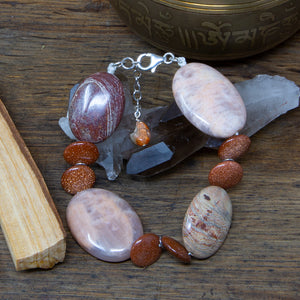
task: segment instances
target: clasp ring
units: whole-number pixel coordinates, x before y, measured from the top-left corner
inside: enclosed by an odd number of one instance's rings
[[[155,54],[149,53],[144,53],[140,55],[139,56],[137,59],[137,66],[140,70],[145,71],[151,70],[152,74],[153,73],[155,72],[157,67],[161,64],[164,63],[164,57]],[[148,62],[150,57],[150,61],[147,66],[146,64],[145,66],[145,61]],[[145,59],[146,57],[146,61]]]

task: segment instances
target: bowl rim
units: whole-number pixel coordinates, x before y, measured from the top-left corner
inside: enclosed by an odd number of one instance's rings
[[[191,0],[187,1],[183,0],[152,0],[153,2],[164,5],[170,7],[179,9],[184,10],[200,11],[202,13],[212,13],[225,14],[240,13],[247,12],[247,13],[261,10],[278,6],[290,1],[292,0],[239,0],[239,3],[235,3],[238,2],[234,0],[230,0],[231,3],[227,3],[230,1],[218,0],[213,1],[218,3],[211,4],[212,0]]]

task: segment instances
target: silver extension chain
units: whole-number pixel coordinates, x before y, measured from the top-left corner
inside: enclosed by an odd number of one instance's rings
[[[136,121],[139,121],[141,114],[141,107],[140,102],[142,98],[140,79],[142,75],[142,71],[149,71],[149,70],[153,73],[155,73],[157,67],[161,64],[170,64],[176,62],[181,67],[185,65],[186,61],[184,57],[175,57],[173,53],[168,52],[161,56],[150,53],[142,53],[135,61],[132,57],[127,57],[123,58],[120,62],[108,64],[107,73],[114,74],[117,68],[122,68],[125,70],[133,70],[134,82],[133,92],[132,96],[136,103],[136,110],[134,114]]]

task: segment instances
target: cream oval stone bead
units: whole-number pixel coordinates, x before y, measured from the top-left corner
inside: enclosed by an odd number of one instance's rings
[[[78,193],[71,200],[67,208],[67,222],[73,236],[82,248],[92,255],[102,260],[110,262],[120,262],[129,259],[132,245],[143,233],[142,225],[139,217],[130,205],[123,199],[114,193],[103,189],[92,188]]]
[[[183,241],[186,248],[191,254],[193,256],[200,259],[204,259],[209,257],[215,253],[220,248],[226,237],[231,224],[232,212],[232,207],[230,198],[225,190],[216,186],[208,186],[200,191],[193,199],[185,215],[183,226]]]
[[[184,115],[193,125],[206,134],[219,138],[226,138],[233,135],[244,127],[246,120],[246,109],[243,101],[240,95],[232,83],[228,79],[215,69],[207,65],[199,63],[190,63],[178,69],[173,79],[173,95],[178,106]]]

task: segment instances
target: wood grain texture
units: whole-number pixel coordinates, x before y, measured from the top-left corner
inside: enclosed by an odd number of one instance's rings
[[[60,187],[60,176],[68,166],[63,159],[63,150],[70,142],[61,131],[57,120],[66,113],[69,90],[78,80],[96,72],[105,70],[108,64],[129,56],[135,57],[144,52],[162,53],[138,38],[122,23],[108,1],[90,0],[17,1],[0,1],[0,96],[43,175],[67,233],[67,252],[65,261],[49,271],[36,270],[23,272],[15,272],[3,234],[0,231],[0,298],[7,299],[172,299],[298,299],[300,294],[300,228],[300,172],[300,139],[299,135],[300,119],[300,108],[296,109],[277,119],[254,136],[250,150],[241,161],[245,176],[240,184],[229,191],[233,206],[233,220],[229,234],[222,248],[212,257],[206,260],[193,259],[191,265],[183,265],[165,252],[157,263],[145,269],[136,268],[130,261],[118,264],[106,263],[95,259],[81,249],[73,239],[66,225],[65,210],[71,198]],[[219,160],[215,151],[201,150],[170,171],[146,181],[134,181],[123,174],[114,182],[107,181],[102,168],[95,168],[97,178],[95,186],[113,191],[128,201],[141,217],[145,231],[170,236],[182,242],[181,227],[185,212],[190,202],[200,189],[208,184],[207,178],[209,171]],[[292,80],[300,87],[300,35],[298,31],[290,40],[265,53],[243,60],[209,63],[235,82],[252,78],[258,74],[280,75]],[[162,67],[156,75],[148,75],[143,78],[143,106],[165,105],[171,102],[171,82],[175,69]]]
[[[4,105],[0,100],[0,170],[1,179],[0,184],[0,223],[16,269],[17,271],[35,268],[52,268],[55,264],[64,260],[66,250],[65,233],[62,223],[42,176],[21,137],[15,127]]]

